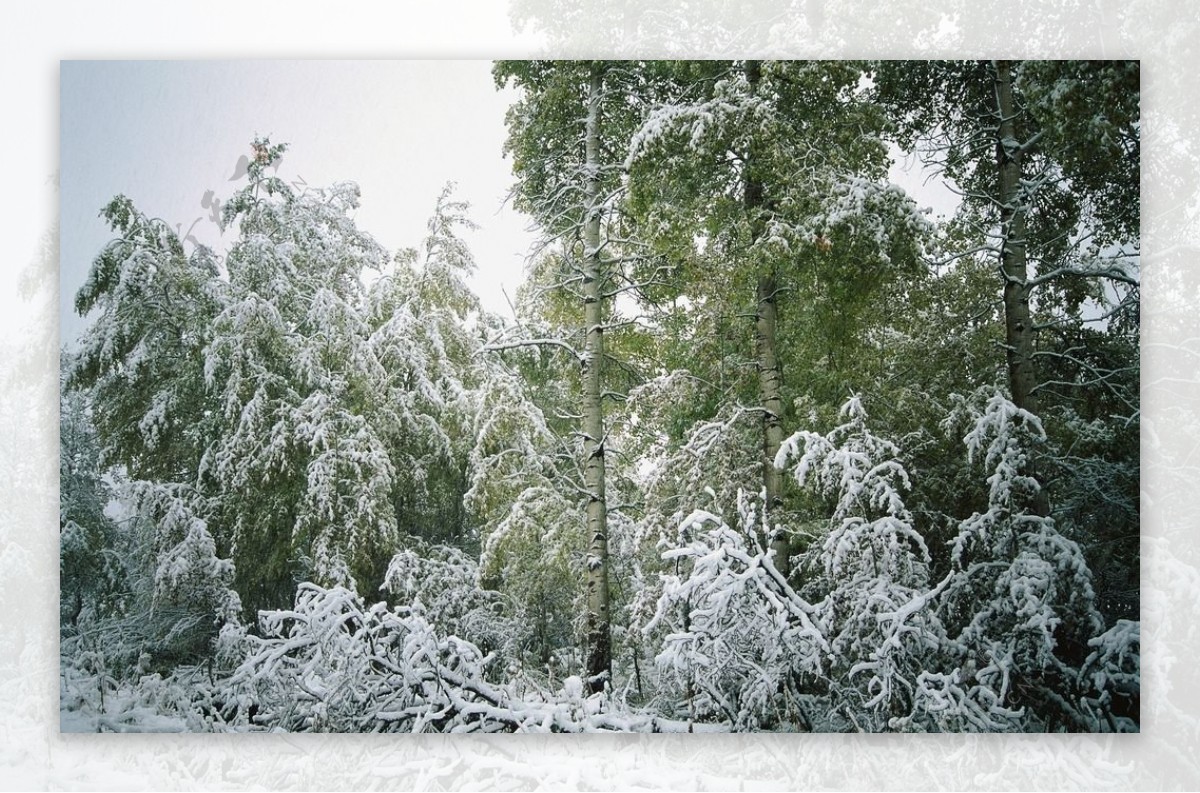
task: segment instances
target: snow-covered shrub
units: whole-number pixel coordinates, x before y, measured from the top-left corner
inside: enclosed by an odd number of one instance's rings
[[[177,664],[208,664],[217,660],[217,639],[221,629],[240,630],[240,599],[231,589],[232,564],[220,557],[206,523],[196,515],[196,494],[189,487],[117,480],[115,491],[126,514],[113,532],[113,546],[102,550],[109,561],[117,595],[105,613],[90,611],[73,632],[64,632],[61,648],[65,663],[103,665],[115,677],[132,679],[151,670],[167,674]]]
[[[612,713],[603,694],[585,696],[581,678],[569,675],[556,690],[527,686],[518,697],[510,685],[492,686],[483,677],[489,659],[471,642],[438,632],[421,614],[379,603],[367,607],[357,595],[342,587],[326,589],[307,583],[299,585],[294,609],[261,613],[261,637],[245,637],[246,660],[219,689],[219,699],[237,706],[235,725],[275,730],[350,732],[489,732],[682,731],[687,724],[640,713]]]
[[[507,662],[516,658],[525,630],[519,621],[510,616],[505,599],[497,592],[484,589],[479,585],[479,564],[460,550],[446,546],[428,546],[418,542],[413,547],[397,553],[389,565],[382,588],[393,596],[393,601],[407,606],[413,614],[420,614],[443,635],[453,635],[469,640],[487,653],[496,653]]]
[[[680,523],[677,542],[663,545],[663,560],[675,565],[675,573],[662,574],[662,591],[654,617],[642,627],[647,635],[657,630],[665,634],[656,662],[664,682],[687,703],[689,719],[728,721],[734,729],[750,730],[783,722],[807,722],[798,698],[802,676],[820,673],[828,646],[815,622],[816,610],[795,593],[775,567],[768,552],[751,546],[746,539],[755,536],[760,519],[759,500],[740,495],[738,501],[739,524],[734,529],[713,513],[697,510]]]
[[[679,571],[679,565],[662,559],[662,549],[679,545],[681,524],[697,509],[706,509],[722,522],[737,525],[740,519],[737,509],[743,491],[754,491],[761,487],[761,420],[755,411],[730,405],[720,409],[715,416],[695,420],[696,407],[707,399],[703,384],[685,370],[676,370],[653,379],[631,390],[626,408],[630,417],[615,429],[615,441],[626,454],[616,457],[615,469],[627,464],[626,478],[638,489],[635,499],[645,505],[630,527],[629,578],[632,582],[628,608],[632,624],[645,624],[654,619],[663,591],[663,572]],[[649,438],[647,428],[664,427],[670,430]],[[746,536],[745,540],[756,548],[763,538]],[[636,631],[628,637],[637,643]]]
[[[942,616],[957,652],[963,679],[979,683],[993,713],[1004,718],[1010,728],[1066,726],[1071,729],[1088,728],[1071,689],[1091,638],[1104,630],[1095,607],[1090,571],[1078,545],[1059,534],[1053,519],[1038,514],[1034,503],[1041,485],[1029,472],[1029,448],[1046,438],[1039,419],[997,393],[976,416],[965,440],[970,461],[981,460],[988,475],[988,510],[963,520],[952,548],[953,570],[943,598]]]
[[[195,494],[187,488],[140,482],[131,485],[141,519],[152,521],[154,554],[153,587],[148,612],[136,617],[144,622],[140,631],[148,641],[147,651],[172,661],[199,661],[212,656],[216,637],[222,625],[238,622],[241,609],[240,599],[230,588],[234,568],[230,561],[218,557],[215,542],[193,505]]]
[[[1082,702],[1083,712],[1093,721],[1093,731],[1139,732],[1140,672],[1140,621],[1119,620],[1111,629],[1087,642],[1093,649],[1080,670],[1079,677],[1085,692]]]
[[[248,657],[228,681],[229,699],[239,701],[243,714],[253,725],[290,731],[438,731],[464,726],[469,719],[486,720],[485,709],[503,701],[503,696],[483,682],[484,655],[472,644],[452,636],[439,636],[423,616],[378,603],[370,607],[345,587],[325,589],[306,583],[299,586],[294,609],[260,613],[261,637],[247,636]]]
[[[796,482],[836,501],[825,540],[809,552],[806,567],[820,572],[803,591],[816,599],[820,624],[829,644],[828,677],[833,711],[849,720],[854,728],[876,731],[887,727],[891,718],[906,715],[911,710],[927,664],[940,648],[945,634],[933,608],[929,588],[929,553],[901,494],[911,485],[895,444],[873,435],[866,426],[867,414],[857,396],[842,406],[843,423],[826,435],[801,430],[784,441],[775,462],[781,469],[793,461]]]
[[[217,731],[227,728],[226,719],[236,713],[221,700],[217,675],[209,664],[176,666],[166,673],[151,671],[153,662],[149,653],[143,653],[130,664],[122,657],[106,655],[103,649],[80,650],[80,636],[68,638],[60,656],[59,694],[62,732],[198,732]],[[115,646],[112,641],[102,646]]]
[[[867,415],[859,398],[850,399],[840,411],[845,422],[824,436],[808,431],[799,432],[784,440],[774,463],[781,469],[794,459],[794,476],[799,486],[808,486],[836,499],[829,532],[821,547],[820,557],[830,580],[856,580],[865,576],[880,577],[902,585],[919,586],[927,582],[929,555],[923,538],[912,526],[912,517],[904,504],[902,492],[910,487],[908,475],[898,458],[900,451],[896,445],[871,433],[866,426]]]
[[[639,469],[631,475],[645,493],[646,509],[637,529],[643,540],[652,545],[665,538],[670,538],[704,492],[712,491],[712,508],[730,510],[722,516],[727,522],[738,520],[733,510],[739,491],[755,488],[761,481],[761,458],[760,417],[756,411],[730,405],[722,408],[713,417],[700,420],[678,429],[681,437],[677,441],[663,435],[641,449],[625,440],[633,452],[640,452]],[[631,392],[628,409],[647,416],[646,423],[651,426],[665,422],[655,413],[668,413],[658,402],[672,407],[688,404],[704,395],[687,371],[675,371],[640,386]],[[625,431],[630,437],[646,433],[635,426]]]

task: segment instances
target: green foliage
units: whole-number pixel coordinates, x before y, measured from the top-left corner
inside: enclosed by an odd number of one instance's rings
[[[465,205],[442,193],[420,255],[399,255],[393,264],[371,236],[356,227],[350,213],[358,206],[358,188],[348,183],[298,193],[272,173],[285,147],[256,139],[247,182],[225,206],[223,220],[238,236],[221,262],[204,247],[187,256],[173,230],[139,213],[129,200],[119,196],[104,211],[119,239],[105,246],[76,302],[81,311],[100,310],[70,377],[69,387],[88,394],[101,444],[101,465],[121,464],[132,479],[188,491],[190,507],[214,544],[213,553],[234,560],[234,585],[248,611],[289,602],[299,579],[377,587],[404,534],[471,544],[473,538],[463,508],[477,337],[462,325],[480,306],[462,280],[475,266],[455,229],[468,224]],[[381,274],[368,290],[362,276],[371,269]],[[161,559],[183,536],[153,550]],[[166,512],[145,517],[160,524]]]
[[[108,616],[117,610],[122,583],[119,560],[114,556],[117,527],[104,511],[111,496],[110,489],[101,476],[98,464],[99,444],[86,402],[79,393],[70,391],[63,387],[61,396],[60,445],[59,461],[60,469],[60,620],[64,628],[77,626],[82,615]],[[63,353],[60,357],[60,382],[65,380],[71,365],[69,357]],[[90,614],[84,615],[85,606]]]
[[[98,309],[97,319],[85,338],[66,383],[68,388],[92,390],[93,417],[100,440],[100,465],[123,465],[133,477],[171,481],[196,467],[212,432],[211,414],[204,413],[203,378],[204,353],[220,303],[216,261],[211,251],[200,246],[186,256],[179,239],[166,223],[139,213],[128,198],[119,195],[102,212],[118,236],[102,250],[75,301],[80,314]]]
[[[851,62],[773,62],[680,64],[671,72],[675,90],[663,92],[630,146],[631,211],[667,266],[658,276],[669,283],[657,292],[684,310],[661,313],[660,354],[672,368],[686,364],[695,376],[717,382],[720,388],[752,401],[751,336],[755,282],[768,271],[776,273],[780,319],[778,353],[786,384],[797,384],[799,394],[833,406],[844,398],[863,345],[864,331],[877,322],[888,286],[919,276],[918,255],[927,226],[902,192],[879,181],[887,161],[882,135],[886,120],[861,89],[862,65]],[[693,364],[697,359],[720,364],[702,371]],[[750,202],[751,184],[762,194]]]

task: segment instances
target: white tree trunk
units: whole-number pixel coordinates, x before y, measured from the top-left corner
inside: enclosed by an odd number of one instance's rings
[[[585,206],[583,279],[585,342],[582,365],[584,456],[585,485],[588,492],[587,515],[588,548],[586,558],[587,630],[589,689],[600,691],[611,676],[607,523],[605,481],[604,423],[601,380],[604,351],[602,299],[604,273],[600,246],[601,208],[600,201],[599,152],[600,98],[602,77],[598,67],[593,67],[590,78],[585,138],[586,201]]]

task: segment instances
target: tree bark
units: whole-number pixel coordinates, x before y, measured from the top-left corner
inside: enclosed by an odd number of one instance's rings
[[[785,577],[790,573],[788,542],[774,521],[782,506],[782,474],[775,466],[774,461],[783,440],[781,421],[782,409],[782,375],[777,355],[776,336],[777,314],[777,274],[773,265],[757,278],[756,353],[762,412],[762,474],[764,497],[764,531],[774,555],[774,564]],[[753,151],[748,151],[744,181],[743,204],[750,221],[752,241],[760,238],[764,230],[764,186],[757,172]],[[758,61],[748,61],[744,67],[751,94],[755,93],[761,77],[761,67]]]
[[[765,495],[765,529],[774,557],[774,564],[785,577],[790,571],[788,542],[779,527],[774,523],[782,507],[782,474],[775,466],[774,462],[783,440],[781,421],[782,410],[781,373],[776,351],[777,308],[776,304],[777,282],[775,272],[758,278],[757,295],[756,343],[762,409],[763,459],[763,487]]]
[[[1003,279],[1003,302],[1005,313],[1006,355],[1011,394],[1015,406],[1040,417],[1040,404],[1036,393],[1037,377],[1034,362],[1034,331],[1029,307],[1030,291],[1028,283],[1026,225],[1027,212],[1026,199],[1021,193],[1022,163],[1024,154],[1015,124],[1016,111],[1012,93],[1012,64],[1007,61],[997,61],[995,83],[998,122],[996,154],[997,158],[1001,229],[1001,271]],[[1049,502],[1043,487],[1035,498],[1034,509],[1041,516],[1049,515]]]
[[[610,635],[607,524],[605,478],[604,422],[601,385],[601,372],[604,356],[602,297],[603,267],[600,242],[601,217],[599,159],[600,98],[603,77],[598,66],[593,68],[590,75],[585,136],[585,197],[583,279],[585,343],[581,366],[583,392],[585,481],[588,497],[586,513],[588,544],[586,582],[587,604],[586,627],[588,646],[588,687],[593,693],[602,690],[611,677],[611,644]]]

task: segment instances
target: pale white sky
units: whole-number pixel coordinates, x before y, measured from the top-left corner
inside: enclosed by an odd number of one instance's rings
[[[488,61],[409,61],[108,61],[63,62],[61,72],[61,341],[75,340],[84,322],[73,313],[73,299],[96,254],[112,236],[98,212],[117,192],[130,196],[138,207],[221,251],[232,241],[232,232],[222,237],[203,202],[207,192],[226,200],[241,183],[229,180],[256,133],[290,144],[278,172],[282,178],[319,187],[347,179],[359,183],[363,200],[355,219],[390,251],[419,244],[441,188],[450,179],[457,183],[456,196],[470,202],[479,231],[465,235],[480,267],[473,284],[488,310],[509,314],[502,288],[514,295],[531,241],[527,219],[504,203],[513,180],[510,161],[502,156],[505,112],[516,92],[496,90]]]

